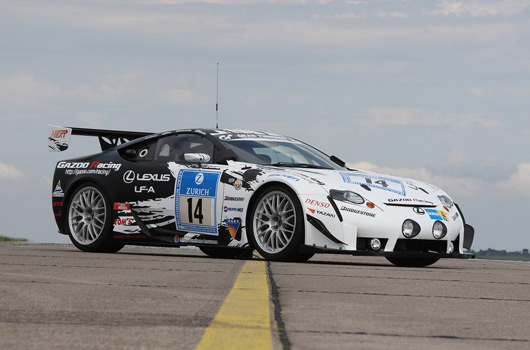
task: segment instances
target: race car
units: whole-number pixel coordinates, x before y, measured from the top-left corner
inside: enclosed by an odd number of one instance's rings
[[[158,133],[121,131],[49,126],[49,150],[54,151],[67,151],[72,134],[97,137],[101,147],[101,153],[57,162],[52,185],[52,205],[59,233],[68,235],[75,247],[88,252],[116,252],[126,245],[161,246],[195,246],[211,257],[248,257],[255,250],[266,259],[276,261],[306,261],[316,253],[329,253],[383,256],[395,265],[421,267],[430,265],[442,258],[469,258],[475,229],[466,223],[462,211],[445,192],[435,186],[420,181],[349,168],[337,156],[330,156],[299,140],[266,132],[224,129],[186,129]]]

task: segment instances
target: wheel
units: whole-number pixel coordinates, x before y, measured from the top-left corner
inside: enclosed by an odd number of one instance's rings
[[[199,247],[200,250],[207,255],[214,258],[247,258],[252,257],[252,249],[236,248],[229,248],[207,247]]]
[[[393,264],[400,267],[425,267],[433,264],[439,260],[439,258],[404,258],[390,257],[386,257],[387,260]]]
[[[306,257],[299,254],[299,248],[303,242],[304,236],[303,232],[304,226],[302,212],[302,208],[294,192],[289,188],[285,186],[276,186],[266,190],[260,194],[249,213],[247,233],[250,241],[258,252],[265,258],[269,260],[280,261],[298,261],[298,259]],[[312,256],[308,256],[306,260]]]
[[[67,207],[67,231],[72,242],[75,246],[81,250],[89,252],[116,252],[122,248],[123,244],[114,240],[111,235],[112,227],[112,218],[111,206],[101,190],[97,187],[93,185],[85,185],[76,190],[76,191],[69,201]]]

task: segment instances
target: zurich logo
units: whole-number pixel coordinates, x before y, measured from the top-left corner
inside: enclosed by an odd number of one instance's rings
[[[202,173],[198,173],[195,177],[195,183],[198,185],[202,184],[202,183],[204,179],[204,174]]]

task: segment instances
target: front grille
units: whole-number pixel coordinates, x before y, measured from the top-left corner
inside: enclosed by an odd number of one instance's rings
[[[398,239],[398,240],[394,249],[394,252],[429,252],[446,253],[447,249],[447,241],[424,240],[404,239]]]

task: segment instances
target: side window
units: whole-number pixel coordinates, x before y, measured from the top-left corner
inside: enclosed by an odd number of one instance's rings
[[[155,151],[154,160],[159,161],[172,161],[182,163],[188,163],[185,159],[185,154],[196,153],[207,154],[210,158],[210,160],[204,163],[213,163],[214,145],[209,140],[202,136],[194,134],[179,134],[164,137],[159,139]]]
[[[136,161],[148,161],[153,160],[157,143],[157,140],[149,140],[138,144],[134,144],[134,145],[125,149],[120,150],[120,154],[125,158],[129,160]]]

